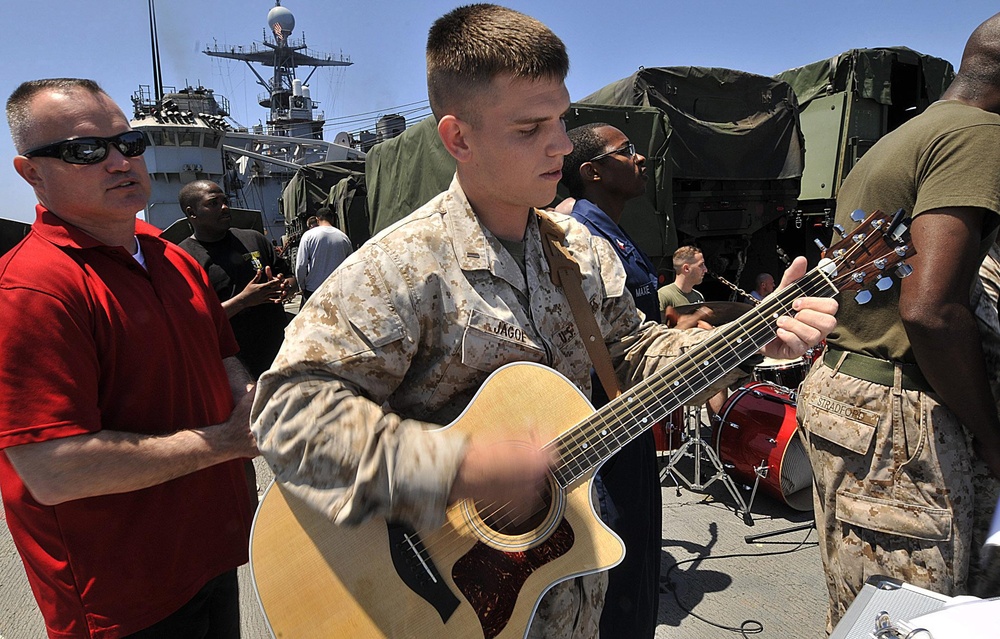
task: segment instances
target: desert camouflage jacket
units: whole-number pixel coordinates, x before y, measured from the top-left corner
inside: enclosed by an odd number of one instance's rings
[[[505,364],[520,361],[539,362],[562,373],[589,397],[591,389],[590,362],[564,295],[551,281],[535,216],[530,216],[524,246],[525,271],[475,216],[456,178],[449,189],[412,214],[379,234],[346,260],[316,292],[288,328],[284,344],[270,371],[261,377],[251,418],[260,449],[284,486],[338,523],[357,523],[374,514],[424,527],[443,523],[447,497],[464,451],[465,436],[446,430],[428,430],[457,418],[490,373]],[[581,269],[584,286],[624,388],[667,363],[688,344],[702,341],[708,332],[671,330],[652,321],[641,324],[631,296],[625,291],[625,274],[611,246],[568,216],[551,214],[566,233],[566,240]],[[704,396],[738,378],[738,373],[720,379]]]

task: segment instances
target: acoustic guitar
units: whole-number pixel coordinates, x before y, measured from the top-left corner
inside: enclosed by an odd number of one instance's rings
[[[559,373],[535,363],[505,365],[490,376],[461,416],[447,428],[502,439],[521,440],[540,435],[559,460],[547,479],[546,509],[519,527],[499,524],[496,506],[466,500],[450,505],[442,528],[416,531],[404,524],[375,517],[358,526],[337,526],[275,483],[270,486],[255,516],[250,545],[252,577],[267,621],[275,637],[291,639],[330,638],[510,639],[523,637],[542,595],[558,581],[612,567],[622,560],[625,550],[619,538],[599,520],[591,502],[591,481],[597,468],[630,441],[712,384],[774,338],[777,317],[792,313],[791,302],[801,296],[829,296],[874,282],[880,290],[887,288],[889,268],[906,275],[907,223],[901,211],[891,218],[877,212],[865,218],[857,230],[826,252],[819,265],[793,284],[777,292],[675,360],[675,364],[642,381],[596,412],[577,388]]]

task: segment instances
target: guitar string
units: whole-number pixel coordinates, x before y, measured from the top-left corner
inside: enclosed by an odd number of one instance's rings
[[[741,353],[729,343],[728,350],[721,355],[710,353],[715,347],[706,340],[705,347],[689,354],[688,360],[672,367],[677,373],[673,384],[681,391],[680,396],[690,397],[696,394],[691,392],[692,380],[702,379],[702,389],[726,373],[716,374],[712,380],[706,377],[694,362],[701,361],[703,365],[711,363],[711,359],[730,360],[723,363],[723,368],[730,369],[755,351],[756,347],[751,345],[763,333],[769,342],[773,337],[773,326],[777,314],[768,309],[761,313],[756,324],[750,323],[747,333],[754,332],[748,344],[750,348]],[[583,449],[584,453],[570,456],[566,466],[571,466],[571,462],[583,458],[589,462],[588,467],[613,454],[622,445],[616,434],[612,443],[605,438],[607,422],[616,423],[627,418],[626,414],[635,416],[626,402],[624,411],[615,405],[608,411],[598,411],[587,421],[596,422],[597,428],[575,428],[570,430],[571,437],[562,437],[554,443],[564,443],[561,449],[565,450],[567,441],[575,448]],[[632,388],[624,402],[639,400],[640,404],[653,405],[662,415],[652,410],[638,422],[637,432],[632,432],[626,423],[625,431],[628,436],[626,443],[645,430],[650,420],[656,421],[686,402],[682,399],[671,398],[667,392],[667,402],[662,397],[670,381],[666,376],[655,376],[647,388],[641,383]],[[593,433],[600,427],[600,442],[606,449],[596,457],[591,453],[586,453],[595,440]],[[834,278],[838,281],[849,281],[859,267],[842,274],[838,273]],[[812,291],[804,290],[805,295],[813,295],[825,286],[821,279],[818,283],[809,283],[805,285],[820,288]],[[732,330],[719,334],[720,339],[715,341],[728,341]],[[575,480],[581,473],[575,471],[569,481]],[[766,332],[761,330],[761,318],[766,325]],[[891,256],[891,252],[879,257],[884,258]],[[651,393],[655,396],[648,398],[642,396]],[[769,306],[784,306],[780,302]],[[680,378],[685,378],[683,387]],[[609,413],[612,419],[606,419]]]
[[[618,424],[627,424],[631,422],[638,422],[639,426],[636,433],[630,432],[630,427],[626,426],[627,442],[640,434],[645,430],[645,425],[651,417],[647,414],[639,418],[630,406],[631,398],[637,395],[653,394],[650,400],[640,399],[640,404],[650,401],[660,405],[662,410],[663,402],[659,398],[660,391],[654,386],[644,394],[637,384],[624,398],[619,398],[585,421],[596,421],[602,435],[609,432],[608,421]],[[564,437],[558,438],[555,443],[563,442],[560,447],[563,451],[569,448],[579,451],[568,456],[564,454],[554,471],[557,481],[561,488],[566,489],[580,474],[575,472],[569,481],[564,478],[560,480],[561,468],[572,467],[574,462],[581,460],[592,462],[587,468],[591,467],[604,458],[606,454],[613,454],[613,448],[607,448],[605,437],[601,438],[604,449],[595,457],[589,450],[594,439],[588,428],[574,428],[569,431],[570,435],[568,439]],[[711,347],[693,349],[686,356],[680,366],[675,363],[670,370],[676,370],[677,377],[692,378],[692,369],[701,378],[702,386],[706,386],[715,380],[706,380],[696,364],[689,360],[704,359],[701,351],[711,351]],[[772,307],[778,308],[789,305],[791,301],[802,295],[803,288],[800,280],[795,287],[785,287],[783,297],[786,303],[782,305],[782,298],[776,298],[772,300],[761,310],[768,310]],[[510,502],[504,503],[483,504],[479,507],[481,515],[488,520],[500,516],[505,509],[510,507]],[[773,338],[774,332],[771,327],[773,317],[762,321],[762,317],[756,320],[757,328],[752,330],[763,335],[768,334],[767,341]],[[752,344],[746,356],[752,355],[760,346]],[[619,448],[624,444],[615,436],[615,444]],[[610,412],[612,419],[600,418]],[[684,388],[690,388],[691,382],[686,380]],[[745,357],[739,356],[735,362],[742,361]],[[658,375],[649,381],[655,381],[662,376]],[[816,290],[820,290],[823,286],[817,285]],[[536,516],[541,511],[528,516]],[[599,416],[597,420],[593,420],[595,416]],[[813,294],[806,291],[806,295]],[[613,434],[615,429],[610,429]]]
[[[846,263],[856,257],[857,252],[873,250],[869,245],[870,238],[878,238],[881,236],[869,234],[862,239],[856,240],[850,245],[848,249],[840,250],[841,255],[834,254],[835,259],[832,260],[835,264],[837,259]],[[746,357],[752,354],[753,348],[749,349],[749,352],[739,352],[739,349],[733,347],[732,344],[728,344],[728,351],[723,353],[723,357],[730,353],[736,353],[736,356],[729,355],[730,361],[724,363],[722,367],[731,368]],[[803,289],[807,286],[817,286],[821,289],[832,282],[824,283],[822,277],[819,273],[813,272],[802,278],[797,283]],[[574,436],[573,441],[574,445],[579,445],[582,437],[583,440],[583,448],[587,448],[593,438],[586,430],[574,429],[570,429]],[[688,361],[685,370],[681,370],[680,366],[675,365],[674,369],[678,371],[678,377],[685,377],[685,387],[680,389],[690,393],[692,367]],[[615,448],[621,448],[621,442],[613,430],[609,432],[607,428],[602,428],[600,432],[602,442],[607,441],[605,438],[608,433],[614,436],[614,441],[604,453],[613,454]],[[676,409],[679,405],[683,405],[684,401],[675,399],[667,403],[665,403],[657,397],[653,399],[660,411],[667,413],[666,406],[670,406],[670,410]],[[627,403],[623,404],[627,410],[623,411],[616,409],[611,411],[615,423],[625,418],[626,411],[633,418],[635,417]],[[842,274],[838,272],[833,278],[839,281],[850,281],[855,273],[866,265],[857,266],[852,270]],[[770,319],[764,321],[768,324],[766,337],[770,340],[773,333],[771,329],[773,324],[770,320],[776,320],[776,314],[770,314],[770,309],[764,309],[767,313],[760,313],[760,319],[769,314],[771,315]],[[711,364],[711,359],[721,359],[717,355],[710,353],[708,357],[703,357],[703,353],[699,352],[695,357],[689,358],[692,360],[702,360],[703,365]],[[659,416],[646,415],[642,419],[636,420],[639,424],[638,430],[640,434],[646,427],[650,419],[659,419]],[[816,282],[806,282],[805,286],[802,286],[803,279],[815,273],[818,277]],[[638,384],[631,389],[629,394],[634,396],[641,394],[642,386]],[[891,250],[889,252],[877,258],[873,258],[868,264],[874,264],[876,259],[886,259],[896,252]],[[638,433],[633,434],[626,429],[627,438],[626,443],[635,437]],[[757,327],[750,323],[748,331],[756,331],[759,327],[759,321]],[[604,425],[609,420],[603,419],[598,419],[599,425]],[[728,339],[728,333],[722,333],[720,337],[724,340]],[[656,382],[663,382],[666,378],[659,377],[654,380]],[[751,342],[755,341],[757,335],[749,335]],[[646,404],[649,400],[640,398],[640,404]],[[808,295],[814,294],[814,291],[803,291]],[[702,351],[711,351],[713,348],[709,348],[699,349]],[[771,304],[771,306],[782,306],[780,299],[778,304]],[[679,380],[674,382],[675,385],[679,385]],[[715,380],[708,380],[709,384]],[[662,384],[661,389],[658,393],[662,393]],[[566,437],[561,440],[566,442]],[[735,365],[732,359],[736,360]],[[741,341],[737,338],[737,342]],[[604,415],[603,411],[600,415]]]
[[[596,427],[570,429],[572,446],[577,451],[555,469],[557,475],[560,467],[570,467],[581,459],[587,462],[582,472],[576,470],[569,479],[557,480],[561,488],[566,488],[593,466],[610,456],[645,430],[649,421],[659,419],[652,410],[638,419],[628,403],[637,399],[641,405],[652,405],[665,414],[684,404],[683,400],[672,399],[666,402],[662,398],[664,391],[669,392],[670,381],[664,376],[655,376],[647,389],[641,388],[641,383],[629,390],[630,397],[607,411],[603,409],[584,421],[596,422]],[[814,282],[804,282],[806,275],[795,283],[798,293],[787,286],[784,295],[769,302],[745,332],[750,338],[746,343],[749,348],[722,365],[726,370],[712,379],[705,376],[695,361],[700,360],[705,364],[717,356],[705,356],[702,351],[713,351],[709,340],[695,348],[696,352],[688,352],[687,361],[672,367],[677,377],[685,379],[682,389],[689,397],[697,393],[690,390],[694,386],[705,388],[747,357],[759,350],[758,341],[766,337],[765,343],[773,339],[775,322],[781,311],[789,310],[790,302],[802,295],[814,295],[831,285],[818,270],[812,274]],[[511,503],[510,502],[480,505],[480,511],[487,520],[499,516]],[[613,429],[609,430],[609,423],[625,425],[626,440],[623,444]],[[592,433],[598,429],[604,450],[595,456],[592,452],[595,439]],[[854,271],[834,276],[839,281],[848,281]],[[728,335],[724,331],[716,341],[728,341]],[[606,434],[614,436],[614,442],[608,447]],[[701,383],[692,385],[691,379],[701,377]],[[628,425],[631,422],[638,424],[634,433]],[[561,437],[552,443],[567,442],[567,437]],[[528,519],[544,511],[540,510],[530,514]],[[730,344],[729,351],[739,351]],[[680,378],[672,382],[679,386]]]
[[[799,297],[815,295],[839,282],[847,282],[866,265],[860,265],[845,273],[828,276],[818,267],[775,295],[773,299],[752,310],[756,315],[743,332],[748,336],[749,353],[735,355],[735,363],[729,362],[723,363],[727,370],[710,379],[701,372],[696,361],[699,357],[706,358],[704,351],[711,351],[715,342],[727,342],[731,353],[740,351],[728,343],[728,331],[723,331],[695,347],[678,359],[683,361],[670,367],[678,379],[673,381],[675,388],[680,387],[680,377],[689,380],[695,372],[702,377],[702,390],[755,352],[773,338],[774,332],[773,326],[778,316],[790,310],[791,303]],[[665,401],[661,398],[665,390],[669,393],[669,375],[656,375],[630,389],[629,398],[608,411],[606,406],[580,423],[598,421],[597,425],[590,424],[590,432],[608,433],[608,420],[605,411],[615,416],[614,423],[625,423],[626,444],[643,432],[648,426],[639,426],[634,434],[623,415],[626,411],[633,420],[645,425],[653,417],[651,413],[637,420],[627,402],[635,400],[637,395],[650,395],[648,399],[640,399],[641,404],[652,404],[665,415],[684,403],[675,400]],[[565,490],[591,468],[613,454],[624,445],[613,431],[615,442],[612,448],[605,447],[604,454],[597,457],[586,453],[593,441],[592,435],[586,435],[587,429],[578,426],[566,431],[574,434],[568,439],[565,432],[544,447],[547,448],[569,440],[574,442],[578,452],[572,454],[567,462],[560,460],[553,472],[558,488]],[[480,516],[488,522],[503,513],[513,502],[476,505]],[[559,470],[582,459],[589,463],[582,472],[576,472],[568,479],[559,479]],[[848,263],[851,256],[868,248],[866,241],[853,244],[840,256],[830,261]],[[461,541],[462,533],[453,529],[447,536]],[[691,381],[684,381],[684,391],[693,395]],[[527,518],[535,517],[551,506],[547,505],[542,509],[530,514]],[[753,346],[755,341],[767,337],[761,346]],[[881,258],[890,258],[896,251],[890,251]],[[541,502],[546,490],[536,494]],[[742,344],[742,337],[736,343]],[[716,357],[709,352],[709,358]],[[584,440],[581,447],[581,433]]]

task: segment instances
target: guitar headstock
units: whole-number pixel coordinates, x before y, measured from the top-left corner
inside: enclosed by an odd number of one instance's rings
[[[842,237],[840,241],[824,251],[820,266],[839,290],[859,290],[855,298],[861,305],[871,300],[873,294],[866,288],[873,283],[880,292],[891,288],[893,281],[890,268],[898,278],[904,278],[912,272],[912,268],[903,261],[914,253],[909,241],[909,219],[901,209],[891,216],[876,210],[866,217],[860,209],[852,213],[852,219],[860,224],[848,234],[839,224],[833,227]]]

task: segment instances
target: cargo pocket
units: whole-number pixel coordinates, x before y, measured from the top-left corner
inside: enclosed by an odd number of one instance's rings
[[[880,417],[876,412],[859,408],[808,390],[808,385],[804,384],[798,397],[798,410],[800,414],[800,422],[809,435],[823,439],[860,455],[864,455],[869,451]]]
[[[844,491],[838,491],[837,496],[836,517],[839,521],[869,530],[923,540],[936,542],[950,539],[952,535],[952,514],[949,510],[924,506],[854,494]]]

